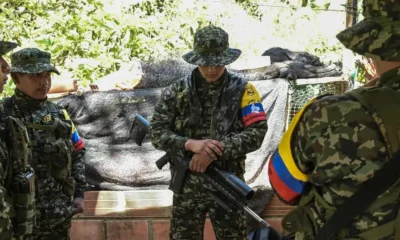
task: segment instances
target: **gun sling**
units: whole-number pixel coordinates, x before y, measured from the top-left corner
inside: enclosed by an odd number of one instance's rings
[[[358,215],[368,208],[368,206],[374,202],[379,196],[390,188],[394,183],[400,179],[400,151],[398,151],[381,169],[377,170],[374,176],[365,182],[359,190],[355,193],[339,208],[336,211],[328,221],[317,234],[316,240],[327,240],[342,229],[346,227],[346,225]]]

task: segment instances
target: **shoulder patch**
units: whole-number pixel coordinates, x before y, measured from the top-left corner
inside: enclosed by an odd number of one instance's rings
[[[269,162],[268,173],[271,184],[281,199],[289,203],[295,202],[300,197],[304,190],[308,181],[308,176],[299,170],[294,160],[291,148],[291,143],[292,135],[297,125],[307,108],[317,101],[316,97],[305,104],[301,110],[295,115],[290,124],[287,131],[284,134],[278,148],[272,156]]]
[[[261,121],[267,120],[267,119],[261,100],[260,96],[258,92],[254,86],[250,83],[248,82],[245,89],[242,99],[241,104],[241,113],[242,121],[245,127],[246,127],[256,122]]]

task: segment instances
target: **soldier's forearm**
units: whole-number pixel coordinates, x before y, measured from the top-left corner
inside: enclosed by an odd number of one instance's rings
[[[229,134],[221,141],[224,145],[223,157],[226,159],[234,159],[238,157],[243,156],[248,153],[252,152],[260,148],[261,146],[268,128],[267,121],[261,121],[252,124],[239,133],[233,134],[235,133]]]
[[[153,131],[151,134],[151,141],[154,147],[165,152],[183,157],[185,152],[185,144],[188,139],[188,138],[180,136],[177,134],[169,130],[163,130],[159,131]]]
[[[85,167],[83,162],[83,158],[85,153],[85,148],[84,148],[73,154],[72,161],[71,174],[74,179],[75,179],[76,183],[74,198],[79,197],[84,198],[84,192],[86,188],[87,185],[85,175]]]

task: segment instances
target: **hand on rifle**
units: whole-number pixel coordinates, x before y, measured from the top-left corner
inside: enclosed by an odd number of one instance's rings
[[[185,144],[185,150],[190,151],[191,151],[196,154],[201,154],[208,155],[211,160],[215,160],[220,156],[222,155],[223,149],[224,147],[222,143],[218,141],[210,139],[201,140],[197,140],[189,139]]]
[[[72,205],[73,209],[73,215],[80,214],[78,213],[83,213],[84,209],[84,200],[85,199],[77,197],[79,198],[75,198]]]
[[[195,172],[199,172],[204,173],[209,165],[213,160],[210,158],[208,154],[201,153],[197,153],[195,154],[194,154],[190,162],[189,167],[191,171]]]

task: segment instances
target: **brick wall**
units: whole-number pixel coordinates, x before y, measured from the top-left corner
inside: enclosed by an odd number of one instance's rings
[[[85,193],[85,212],[75,217],[72,223],[71,232],[71,240],[149,240],[169,240],[169,220],[171,212],[172,196],[172,192],[168,190],[149,190],[147,191],[93,191]],[[283,204],[274,196],[267,206],[262,215],[268,222],[271,226],[280,231],[280,226],[281,218],[293,208]],[[215,238],[210,221],[206,220],[204,240],[215,240]]]

